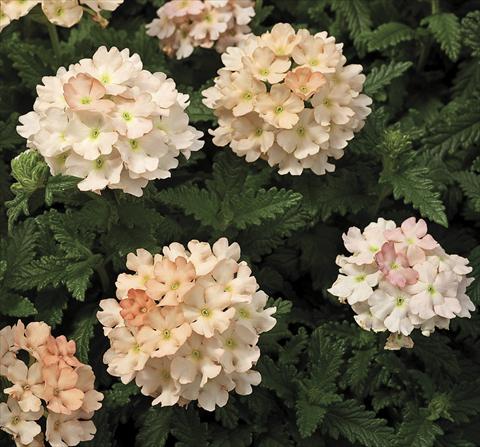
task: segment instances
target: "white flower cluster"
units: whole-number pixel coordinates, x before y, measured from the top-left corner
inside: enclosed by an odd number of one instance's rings
[[[300,175],[304,169],[310,169],[319,176],[336,168],[328,159],[341,159],[348,142],[363,127],[365,118],[370,112],[371,98],[360,93],[365,80],[361,65],[346,65],[346,59],[342,53],[342,44],[335,44],[335,37],[329,37],[325,31],[312,36],[308,30],[302,29],[297,32],[288,24],[277,24],[268,32],[259,37],[250,35],[236,47],[229,47],[222,56],[224,67],[219,70],[214,86],[203,91],[204,104],[214,110],[220,127],[210,132],[216,145],[225,146],[229,144],[234,152],[251,163],[259,158],[265,159],[272,167],[278,165],[280,174]]]
[[[144,395],[154,396],[153,405],[171,406],[176,404],[183,405],[196,399],[200,407],[211,411],[226,404],[231,389],[242,395],[251,394],[253,385],[258,385],[261,380],[260,373],[252,370],[261,353],[257,345],[259,334],[270,330],[277,322],[271,315],[277,310],[273,307],[265,309],[267,295],[261,291],[247,264],[239,261],[241,249],[237,243],[230,244],[223,238],[212,245],[194,240],[188,242],[188,251],[178,242],[163,248],[163,254],[152,255],[142,248],[127,256],[127,268],[136,273],[119,275],[117,282],[117,299],[102,300],[97,316],[112,347],[103,355],[109,373],[127,383],[134,379]]]
[[[177,59],[185,58],[191,55],[195,47],[210,48],[214,46],[218,52],[223,52],[228,46],[232,46],[241,41],[250,30],[248,25],[255,13],[253,0],[172,0],[165,3],[157,12],[158,17],[147,25],[147,35],[159,37],[161,49],[170,56],[175,55]]]
[[[0,428],[10,434],[18,447],[44,447],[44,439],[53,447],[75,446],[84,441],[92,440],[97,428],[91,420],[95,411],[100,409],[104,395],[94,389],[95,376],[90,366],[82,363],[75,357],[76,347],[75,340],[68,341],[63,335],[55,338],[51,334],[51,329],[45,322],[31,322],[26,327],[20,319],[16,325],[4,327],[0,332],[0,375],[6,378],[10,385],[2,391],[8,396],[8,401],[0,404]],[[39,421],[42,417],[46,418],[44,434]]]
[[[399,228],[395,223],[381,218],[375,223],[371,223],[363,231],[353,226],[343,237],[344,243],[351,256],[337,256],[337,263],[340,267],[340,275],[329,291],[343,303],[348,303],[356,313],[355,320],[364,329],[378,332],[387,331],[392,332],[384,348],[395,349],[414,346],[409,334],[416,328],[420,329],[423,335],[428,336],[437,328],[448,329],[450,320],[456,317],[469,317],[475,306],[466,294],[467,287],[474,281],[466,276],[472,271],[466,258],[446,253],[427,231],[427,226],[424,220],[411,217],[404,221]]]
[[[61,67],[55,75],[42,78],[43,85],[37,86],[38,97],[34,104],[34,111],[20,117],[21,126],[17,127],[18,134],[28,139],[28,147],[35,149],[43,156],[50,167],[52,174],[60,173],[84,178],[78,185],[80,190],[100,192],[103,188],[118,189],[140,197],[149,180],[171,177],[170,170],[177,167],[180,152],[188,159],[191,153],[198,150],[205,144],[198,139],[204,134],[189,125],[189,119],[185,109],[188,104],[188,95],[181,94],[176,90],[174,81],[161,72],[153,73],[142,69],[142,63],[138,54],[130,55],[128,48],[121,51],[114,47],[109,50],[102,45],[90,59],[84,59],[66,69]]]
[[[0,0],[0,31],[2,31],[9,23],[22,17],[29,13],[32,8],[41,3],[42,9],[47,18],[52,23],[64,27],[71,27],[79,22],[83,15],[84,7],[89,7],[94,19],[103,25],[109,24],[100,14],[101,10],[114,11],[124,0]]]

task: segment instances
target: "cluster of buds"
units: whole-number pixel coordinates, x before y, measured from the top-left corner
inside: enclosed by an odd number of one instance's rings
[[[243,39],[250,30],[248,25],[255,13],[253,0],[171,0],[157,10],[158,17],[147,25],[147,35],[159,37],[161,49],[170,56],[175,55],[177,59],[185,58],[191,55],[195,47],[210,48],[214,46],[218,52],[222,52],[229,46],[233,46]]]
[[[138,54],[130,55],[128,48],[121,51],[114,47],[109,50],[102,46],[97,50],[92,59],[84,59],[66,69],[61,67],[55,75],[42,78],[43,85],[37,86],[38,97],[34,104],[34,110],[20,117],[21,126],[16,127],[19,134],[28,140],[28,147],[35,149],[44,157],[54,175],[59,173],[84,178],[78,185],[80,190],[99,192],[104,188],[119,189],[136,196],[141,196],[149,180],[171,177],[170,170],[178,166],[178,157],[181,152],[187,159],[192,152],[200,149],[204,144],[199,139],[203,134],[190,126],[186,109],[189,97],[176,91],[174,81],[161,72],[153,73],[142,69],[142,63]]]
[[[104,332],[110,341],[110,348],[103,357],[110,374],[120,378],[124,384],[134,379],[144,395],[155,397],[151,405],[171,406],[176,404],[184,405],[195,399],[200,407],[210,411],[227,403],[230,390],[234,390],[244,396],[252,392],[252,385],[259,385],[261,378],[259,372],[251,370],[261,355],[257,345],[259,334],[270,330],[277,322],[272,316],[276,309],[272,307],[265,309],[267,295],[261,291],[247,264],[243,261],[239,262],[240,248],[237,243],[230,244],[223,238],[212,245],[194,240],[188,242],[188,251],[182,244],[174,243],[163,248],[163,254],[153,255],[142,249],[127,256],[127,268],[135,274],[120,274],[117,281],[117,299],[102,299],[97,317],[104,327]]]
[[[456,317],[469,317],[475,306],[466,294],[467,287],[474,281],[466,276],[472,271],[466,258],[447,254],[428,232],[425,220],[412,217],[405,220],[398,228],[393,221],[388,221],[381,218],[375,223],[371,223],[363,231],[353,226],[343,236],[344,243],[351,256],[338,256],[336,261],[340,268],[340,274],[329,292],[338,297],[341,303],[349,303],[356,314],[355,320],[364,329],[378,332],[389,331],[391,334],[387,341],[385,349],[399,349],[403,347],[413,347],[413,342],[408,335],[416,328],[420,329],[423,335],[428,336],[437,328],[448,329],[450,320]]]
[[[363,126],[365,118],[370,112],[371,98],[360,93],[365,80],[361,65],[345,65],[346,59],[342,53],[342,44],[335,44],[335,37],[329,37],[325,31],[311,36],[308,30],[302,29],[297,32],[288,24],[278,24],[260,37],[250,35],[236,47],[229,47],[222,56],[224,67],[219,70],[214,86],[203,91],[205,105],[214,110],[220,126],[211,132],[215,145],[224,146],[229,144],[234,152],[252,162],[260,158],[264,159],[272,166],[278,165],[280,174],[300,175],[304,169],[310,169],[318,176],[333,171],[336,167],[328,160],[341,158],[348,143]]]
[[[40,4],[45,15],[50,22],[56,25],[69,28],[78,23],[81,19],[85,10],[92,15],[93,19],[105,27],[109,22],[99,13],[103,10],[108,11],[114,11],[119,5],[123,3],[123,0],[0,0],[0,31],[8,25],[9,23],[22,17],[29,13],[31,9]]]
[[[81,442],[93,439],[96,429],[91,419],[95,411],[100,408],[103,395],[94,389],[95,377],[91,367],[82,363],[75,357],[76,345],[74,341],[69,341],[63,336],[55,337],[51,335],[51,329],[45,322],[33,322],[26,326],[19,320],[16,325],[4,327],[0,332],[0,374],[10,382],[10,386],[2,391],[8,395],[8,402],[0,404],[0,428],[12,435],[17,446],[39,447],[44,445],[44,439],[53,447],[75,446]],[[38,422],[44,415],[46,419],[46,431],[42,434],[42,427]]]

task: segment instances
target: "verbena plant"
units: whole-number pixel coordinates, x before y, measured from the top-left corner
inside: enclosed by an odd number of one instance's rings
[[[167,59],[143,29],[163,0],[129,0],[115,12],[107,29],[85,20],[70,30],[58,29],[59,40],[52,43],[40,15],[32,13],[4,30],[0,42],[1,98],[0,123],[0,308],[2,326],[18,319],[44,321],[76,341],[79,360],[92,365],[106,400],[94,420],[99,431],[88,446],[194,447],[215,446],[259,446],[474,447],[480,444],[480,318],[474,311],[472,319],[454,319],[450,331],[438,331],[428,338],[416,335],[414,349],[397,352],[383,351],[386,336],[363,331],[354,323],[352,312],[326,292],[336,277],[335,257],[343,251],[341,234],[353,225],[361,227],[381,216],[399,222],[413,214],[427,219],[432,234],[448,252],[468,257],[474,269],[473,276],[480,277],[480,6],[478,1],[447,0],[283,0],[257,1],[253,30],[257,35],[279,21],[316,31],[326,30],[342,43],[349,62],[362,64],[367,77],[364,90],[375,102],[365,127],[349,145],[335,172],[324,175],[280,176],[263,162],[248,164],[225,149],[217,149],[206,135],[206,147],[176,169],[171,179],[150,182],[142,199],[107,190],[100,196],[78,191],[76,178],[50,175],[45,162],[34,152],[24,153],[24,140],[15,133],[19,114],[30,111],[41,76],[52,75],[57,68],[90,56],[101,44],[138,51],[147,69],[164,72],[176,80],[180,91],[192,94],[188,112],[193,123],[204,132],[215,123],[212,112],[201,104],[201,91],[210,84],[222,62],[214,51],[196,50],[192,57],[181,62]],[[125,256],[139,247],[155,252],[172,241],[215,240],[223,236],[238,242],[258,281],[276,304],[278,325],[261,339],[262,356],[258,366],[264,380],[250,397],[231,397],[227,406],[210,413],[195,409],[150,407],[150,399],[140,395],[135,384],[125,386],[107,374],[101,358],[108,345],[95,316],[100,300],[114,295],[116,275],[125,270]],[[480,279],[467,290],[472,300],[480,307]]]

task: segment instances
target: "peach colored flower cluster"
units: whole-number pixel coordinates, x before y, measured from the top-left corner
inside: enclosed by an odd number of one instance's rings
[[[171,0],[157,10],[158,17],[147,25],[147,35],[159,37],[161,49],[170,56],[175,55],[177,59],[185,58],[191,55],[195,47],[210,48],[214,46],[218,52],[222,52],[229,46],[233,46],[243,39],[250,30],[248,25],[255,13],[253,0]]]
[[[118,189],[140,197],[149,180],[171,177],[170,170],[177,167],[179,153],[189,159],[191,152],[199,150],[205,144],[198,139],[204,134],[190,126],[186,109],[189,97],[177,91],[174,81],[161,72],[153,73],[142,69],[142,63],[138,54],[130,55],[128,48],[121,51],[114,47],[108,50],[103,46],[97,50],[92,59],[84,59],[66,69],[61,67],[55,76],[44,77],[41,85],[37,86],[38,97],[34,104],[34,110],[20,117],[21,126],[17,127],[18,134],[28,139],[28,147],[35,149],[44,157],[54,175],[59,173],[84,178],[78,185],[80,190],[99,192],[105,188]]]
[[[456,317],[469,317],[475,306],[466,294],[467,287],[474,281],[466,276],[472,271],[466,258],[447,254],[428,232],[425,220],[412,217],[405,220],[398,228],[393,221],[381,219],[368,225],[363,231],[353,226],[343,236],[344,243],[351,256],[338,256],[336,261],[340,268],[340,275],[328,292],[338,297],[341,303],[349,303],[356,314],[355,320],[364,329],[378,332],[387,331],[391,333],[386,345],[385,349],[399,349],[403,347],[413,347],[413,342],[408,335],[416,328],[420,329],[423,335],[428,336],[437,328],[448,329],[450,320]]]
[[[302,29],[297,32],[288,24],[278,24],[259,37],[251,35],[236,47],[229,47],[222,56],[224,67],[219,70],[214,85],[203,92],[205,105],[214,110],[218,118],[219,127],[210,132],[216,145],[225,146],[229,144],[234,152],[251,163],[259,158],[265,159],[271,166],[278,166],[280,174],[300,175],[304,169],[310,169],[319,176],[336,168],[329,160],[342,158],[345,148],[356,132],[363,127],[365,118],[370,112],[371,98],[360,93],[365,79],[361,65],[345,65],[346,59],[342,53],[342,44],[336,44],[335,39],[323,32],[312,35],[308,30]]]
[[[51,329],[45,322],[33,322],[25,326],[20,319],[16,325],[4,327],[0,332],[0,375],[5,377],[11,384],[2,391],[8,395],[8,402],[0,404],[0,428],[12,435],[17,447],[26,445],[33,447],[44,445],[44,439],[53,447],[75,446],[81,442],[93,439],[96,429],[91,419],[95,411],[100,408],[103,394],[94,389],[95,377],[91,367],[81,362],[75,357],[76,345],[74,341],[69,341],[63,336],[55,337],[51,335]],[[38,421],[42,416],[46,416],[46,429],[44,434]]]
[[[258,385],[261,380],[260,373],[252,370],[261,353],[257,345],[259,334],[270,330],[277,322],[272,316],[276,309],[272,307],[265,309],[267,295],[261,291],[247,264],[243,261],[239,262],[240,248],[237,243],[230,244],[224,237],[212,245],[192,239],[188,244],[188,250],[177,242],[163,248],[163,254],[152,255],[142,248],[127,256],[127,268],[135,274],[120,274],[117,281],[117,299],[102,299],[97,317],[104,327],[104,332],[110,341],[110,349],[103,355],[110,374],[127,383],[134,379],[144,395],[154,396],[153,405],[171,406],[176,404],[184,405],[195,399],[200,407],[210,411],[227,403],[229,392],[233,390],[242,395],[251,394],[253,385]]]
[[[85,7],[92,14],[94,19],[103,25],[109,24],[101,15],[100,11],[104,10],[109,11],[114,11],[119,5],[123,3],[123,0],[0,0],[0,31],[8,25],[9,23],[22,17],[29,13],[32,8],[41,3],[42,9],[48,20],[53,24],[69,28],[78,23],[82,18]]]

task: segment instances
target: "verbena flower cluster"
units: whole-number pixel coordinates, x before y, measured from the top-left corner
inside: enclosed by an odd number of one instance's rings
[[[121,51],[114,47],[108,50],[103,46],[97,50],[92,59],[84,59],[66,69],[62,66],[55,75],[42,78],[43,85],[37,86],[38,97],[34,104],[34,111],[20,117],[21,126],[16,127],[19,134],[28,139],[28,146],[36,150],[43,156],[50,167],[52,174],[60,173],[84,178],[78,185],[80,190],[99,192],[105,188],[118,189],[140,197],[149,180],[171,177],[170,170],[177,167],[180,152],[188,159],[191,153],[198,150],[205,144],[198,139],[204,134],[189,125],[189,118],[185,111],[189,97],[176,91],[174,81],[161,72],[153,73],[142,69],[142,63],[138,54],[130,55],[128,48]]]
[[[304,28],[297,32],[288,24],[278,24],[259,37],[251,35],[237,46],[228,48],[222,56],[224,67],[219,70],[214,86],[203,91],[204,104],[214,110],[220,127],[210,132],[216,145],[225,146],[229,144],[234,152],[251,163],[259,158],[265,159],[272,167],[278,165],[280,174],[300,175],[304,169],[310,169],[316,174],[321,175],[334,170],[335,166],[329,160],[342,158],[345,148],[356,132],[363,127],[365,118],[370,112],[371,98],[360,93],[365,80],[361,65],[346,65],[346,59],[342,53],[342,44],[336,44],[335,39],[323,32],[312,35]]]
[[[413,342],[408,335],[416,328],[420,329],[423,335],[428,336],[437,328],[448,329],[450,320],[456,317],[469,317],[475,306],[466,294],[466,289],[474,280],[466,276],[472,271],[466,258],[447,254],[428,232],[427,225],[424,220],[412,217],[405,220],[398,228],[393,221],[380,218],[377,222],[369,224],[363,231],[353,226],[343,236],[344,243],[351,256],[338,256],[336,261],[340,268],[340,274],[329,292],[338,297],[341,302],[351,305],[356,314],[355,319],[363,329],[376,331],[388,331],[392,333],[387,342],[386,349],[398,349],[402,347],[413,347]]]
[[[100,14],[101,10],[110,11],[114,11],[119,5],[123,3],[123,0],[0,0],[0,31],[4,29],[9,23],[22,17],[29,13],[32,8],[40,4],[45,15],[51,23],[64,27],[71,27],[79,22],[83,15],[84,9],[83,5],[90,9],[94,19],[103,25],[109,23]]]
[[[51,335],[51,329],[45,322],[33,322],[25,326],[20,319],[16,325],[4,327],[0,332],[0,374],[11,383],[3,392],[8,395],[8,401],[0,404],[0,428],[12,435],[17,446],[44,446],[44,438],[53,447],[75,446],[81,442],[93,439],[96,429],[91,419],[95,411],[100,409],[103,394],[94,389],[95,377],[91,367],[81,362],[75,357],[76,347],[75,341],[69,341],[63,336],[55,337]],[[46,419],[46,428],[44,434],[39,421],[44,415]]]
[[[223,237],[212,245],[194,240],[188,242],[188,250],[177,242],[163,248],[163,254],[153,255],[142,248],[127,256],[127,268],[135,274],[120,274],[117,281],[117,299],[107,299],[100,302],[101,310],[97,315],[110,342],[110,349],[103,355],[109,373],[127,383],[134,379],[144,395],[154,396],[153,405],[171,406],[176,404],[184,405],[195,399],[200,407],[211,411],[226,404],[231,389],[242,395],[251,394],[253,385],[258,385],[261,380],[260,373],[252,370],[261,353],[257,345],[260,334],[271,329],[277,322],[272,316],[276,309],[272,307],[265,309],[267,295],[261,291],[247,264],[243,261],[239,262],[240,248],[237,243],[230,244]]]
[[[218,52],[223,52],[228,46],[232,46],[241,41],[250,30],[248,25],[255,13],[253,0],[173,0],[165,3],[157,12],[158,17],[147,25],[147,35],[159,37],[162,50],[171,56],[175,55],[177,59],[185,58],[191,55],[195,47],[210,48],[214,46]]]

